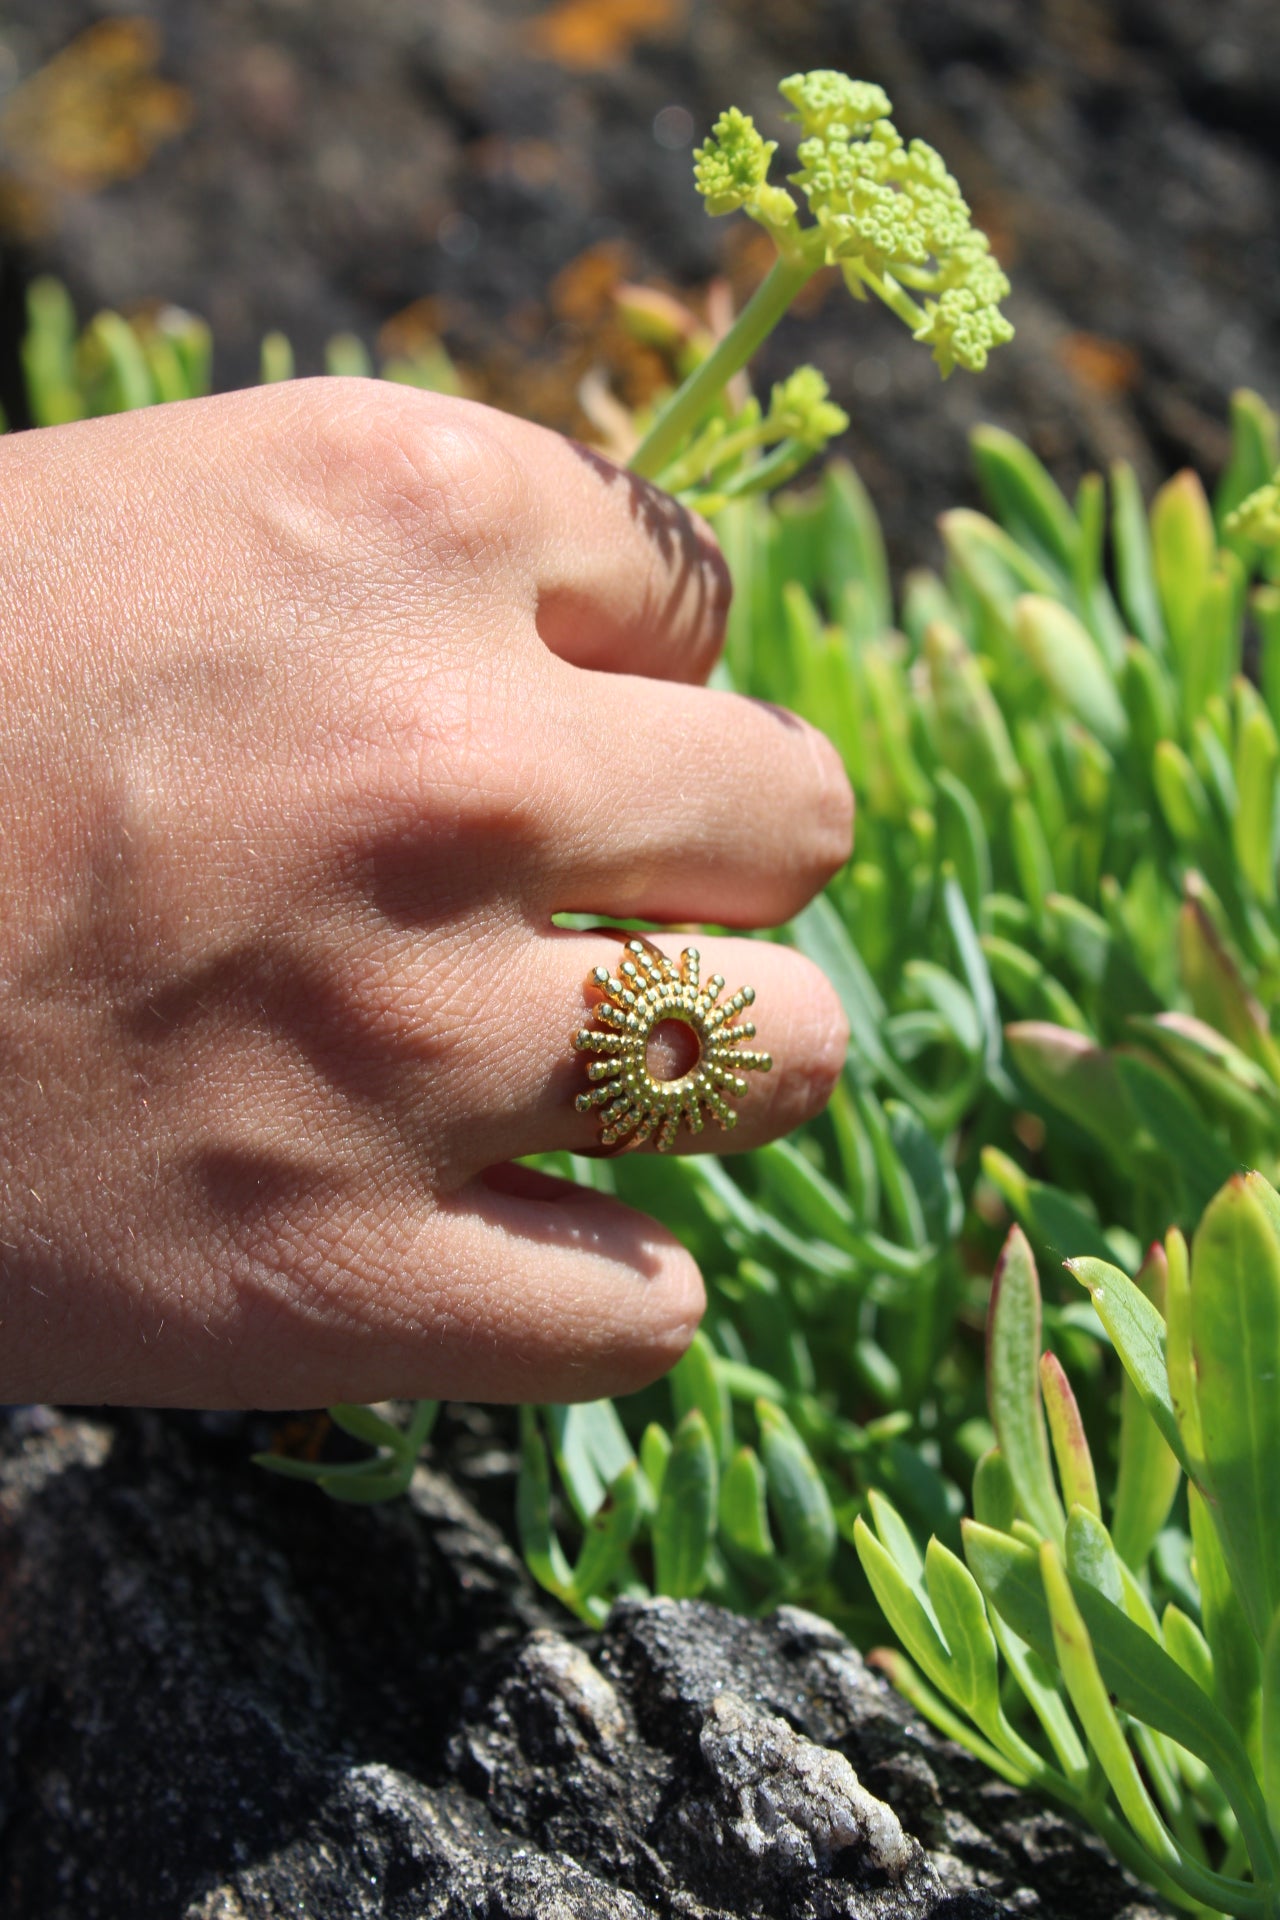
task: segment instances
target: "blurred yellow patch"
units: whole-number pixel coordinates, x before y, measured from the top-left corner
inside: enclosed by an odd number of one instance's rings
[[[683,24],[688,0],[558,0],[530,24],[527,38],[533,52],[569,68],[591,70],[611,65],[626,57],[638,40],[673,33]]]
[[[155,71],[161,52],[160,34],[150,20],[129,16],[98,23],[82,33],[15,90],[0,115],[0,149],[6,165],[0,197],[5,224],[28,232],[39,228],[49,199],[59,191],[92,192],[142,171],[160,144],[185,129],[193,109],[186,90],[159,77]]]

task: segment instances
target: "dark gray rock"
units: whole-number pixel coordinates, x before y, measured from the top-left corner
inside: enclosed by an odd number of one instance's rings
[[[919,1723],[829,1624],[792,1608],[753,1622],[692,1602],[622,1602],[600,1636],[587,1636],[545,1608],[502,1539],[445,1476],[420,1469],[407,1500],[377,1509],[342,1507],[252,1470],[233,1441],[178,1418],[136,1413],[105,1423],[29,1410],[0,1423],[0,1910],[11,1920],[634,1920],[653,1914],[681,1920],[982,1920],[1009,1912],[1057,1920],[1153,1920],[1156,1912],[1090,1837],[1006,1787]]]

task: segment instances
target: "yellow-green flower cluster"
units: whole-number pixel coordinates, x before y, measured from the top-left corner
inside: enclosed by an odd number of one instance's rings
[[[1241,537],[1261,547],[1270,547],[1280,544],[1280,469],[1270,481],[1247,495],[1225,519],[1224,530],[1228,535]]]
[[[794,75],[780,85],[801,129],[800,170],[790,178],[803,192],[825,241],[827,261],[840,265],[851,291],[860,295],[870,287],[913,324],[914,337],[930,343],[944,374],[955,364],[981,371],[991,349],[1012,337],[1012,327],[998,308],[1010,286],[942,157],[922,139],[905,144],[888,116],[892,108],[882,90],[833,71]],[[906,292],[910,305],[895,297]]]
[[[705,198],[708,213],[715,215],[727,214],[746,206],[760,186],[765,183],[777,142],[763,140],[750,116],[734,107],[721,113],[705,145],[694,150],[696,188]]]
[[[849,420],[843,409],[829,399],[828,382],[814,366],[804,365],[772,388],[769,410],[763,423],[762,442],[793,440],[808,448],[820,449],[848,428]]]
[[[828,69],[790,76],[779,86],[801,131],[798,171],[789,177],[807,201],[814,224],[801,227],[795,197],[767,180],[776,143],[762,139],[750,117],[735,109],[723,114],[696,158],[696,181],[712,214],[742,209],[768,229],[785,257],[838,266],[855,297],[874,292],[930,347],[944,375],[957,364],[979,372],[992,348],[1012,338],[1012,327],[999,308],[1010,286],[941,155],[921,139],[905,143],[889,117],[892,105],[882,88]]]

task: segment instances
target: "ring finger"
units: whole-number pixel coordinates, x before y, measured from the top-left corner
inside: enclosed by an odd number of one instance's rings
[[[586,1151],[602,1144],[626,1147],[641,1142],[688,1151],[745,1150],[789,1131],[823,1107],[845,1059],[848,1031],[836,995],[824,976],[795,950],[758,941],[659,934],[643,944],[672,963],[668,971],[623,944],[632,936],[606,930],[524,937],[506,960],[484,966],[485,1020],[465,1023],[447,1070],[457,1089],[449,1103],[458,1117],[445,1184],[452,1189],[487,1166],[542,1150]],[[639,1004],[630,1009],[595,977],[600,967]],[[681,965],[681,953],[692,946],[699,958]]]

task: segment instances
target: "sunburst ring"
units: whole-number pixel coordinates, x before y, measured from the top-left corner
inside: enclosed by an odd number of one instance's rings
[[[602,966],[594,968],[589,983],[602,996],[592,1015],[598,1026],[581,1028],[574,1037],[577,1050],[601,1056],[587,1066],[590,1089],[578,1094],[573,1104],[580,1113],[598,1112],[602,1123],[601,1144],[632,1149],[655,1135],[658,1151],[670,1151],[683,1123],[693,1135],[703,1131],[705,1111],[725,1130],[737,1125],[737,1111],[728,1101],[747,1093],[746,1072],[769,1072],[773,1061],[769,1054],[744,1048],[742,1042],[755,1037],[755,1024],[739,1017],[754,1001],[754,989],[744,986],[722,1001],[726,982],[718,973],[702,984],[698,949],[685,947],[678,966],[649,942],[635,936],[627,941],[616,974]],[[697,1057],[685,1073],[670,1079],[657,1079],[648,1065],[648,1047],[655,1029],[666,1021],[688,1027],[697,1043]]]

